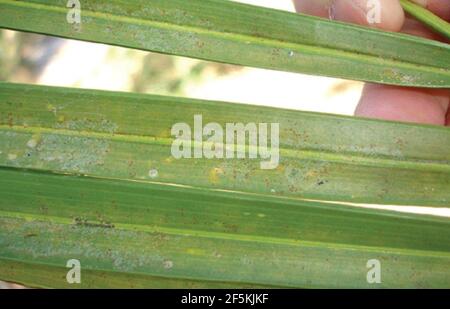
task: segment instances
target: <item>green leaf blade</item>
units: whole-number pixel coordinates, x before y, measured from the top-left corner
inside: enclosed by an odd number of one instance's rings
[[[67,271],[64,267],[67,260],[74,258],[80,259],[83,273],[87,272],[88,279],[80,287],[99,287],[108,282],[108,287],[127,287],[130,283],[150,288],[156,284],[167,287],[232,286],[254,287],[260,285],[284,287],[378,287],[369,284],[366,279],[368,259],[380,259],[383,269],[383,287],[448,287],[450,283],[448,271],[450,235],[449,222],[444,218],[351,208],[322,203],[270,198],[225,192],[215,193],[204,190],[151,184],[58,175],[0,168],[1,181],[10,181],[9,186],[1,185],[0,217],[0,268],[16,263],[19,269],[0,272],[0,278],[29,283],[33,286],[68,287],[64,275]],[[42,278],[27,275],[23,271],[32,263],[37,267],[31,274],[41,274]],[[103,279],[89,279],[97,273],[103,274]],[[132,283],[117,280],[127,276]]]
[[[0,27],[42,33],[83,40],[222,62],[280,70],[407,86],[450,88],[450,50],[448,45],[410,36],[383,32],[351,25],[332,22],[317,18],[219,0],[185,1],[171,0],[144,2],[140,1],[124,2],[114,1],[87,3],[82,7],[83,21],[80,29],[75,29],[66,22],[67,9],[62,1],[19,1],[1,0],[0,5],[6,16],[0,21]]]
[[[450,39],[450,24],[444,20],[439,17],[435,15],[430,11],[418,5],[407,0],[400,0],[402,6],[406,12],[424,23],[429,27],[444,36],[448,39]]]
[[[197,187],[332,201],[445,207],[449,205],[450,167],[450,137],[448,128],[387,122],[226,103],[156,96],[26,85],[0,84],[1,117],[0,122],[0,165],[14,167],[148,182],[155,181]],[[170,131],[175,123],[185,123],[194,128],[193,121],[196,114],[202,115],[203,123],[216,122],[225,127],[227,123],[280,123],[280,160],[277,169],[265,171],[260,168],[260,160],[224,159],[174,159],[170,150],[174,139]],[[26,144],[35,139],[35,147],[31,149]],[[148,173],[153,169],[158,171],[153,179]]]

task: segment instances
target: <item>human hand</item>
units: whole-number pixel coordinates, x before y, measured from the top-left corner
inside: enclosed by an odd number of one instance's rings
[[[355,115],[365,117],[420,123],[438,125],[445,125],[450,126],[450,89],[433,89],[415,88],[370,84],[366,84],[359,103],[355,111]],[[445,42],[447,41],[443,38],[429,30],[422,24],[411,17],[406,16],[398,0],[380,0],[381,11],[380,22],[370,24],[367,15],[369,9],[367,4],[368,0],[293,0],[297,11],[306,14],[348,22],[389,31],[402,32]],[[445,20],[450,21],[450,0],[412,0],[425,7]]]

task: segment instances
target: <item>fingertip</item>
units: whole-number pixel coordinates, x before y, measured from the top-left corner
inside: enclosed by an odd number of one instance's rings
[[[329,8],[331,4],[332,0],[293,0],[294,5],[297,12],[305,14],[312,15],[325,18],[329,18]]]
[[[409,122],[445,126],[448,106],[448,101],[439,96],[435,96],[435,93],[420,89],[370,84],[366,84],[361,99],[355,112],[356,116],[381,119],[394,121]]]
[[[398,0],[334,0],[331,5],[330,10],[330,16],[334,19],[346,22],[377,28],[383,30],[397,32],[402,28],[405,18],[405,14]]]

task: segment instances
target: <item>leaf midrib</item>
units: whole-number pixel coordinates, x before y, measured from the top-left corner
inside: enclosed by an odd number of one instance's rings
[[[406,169],[426,171],[445,172],[450,172],[450,162],[444,161],[434,161],[416,160],[408,157],[402,158],[390,157],[392,158],[368,156],[357,152],[349,153],[337,153],[327,150],[320,150],[304,148],[294,148],[280,147],[279,150],[280,157],[306,159],[314,161],[323,161],[353,165],[357,165],[379,167],[392,167],[398,169]],[[109,133],[86,131],[79,131],[67,129],[55,129],[43,127],[32,127],[0,125],[0,131],[14,131],[27,134],[37,134],[60,135],[80,137],[92,139],[97,139],[154,145],[170,146],[175,139],[173,138],[160,137],[148,135],[149,136],[121,133]],[[192,142],[192,147],[203,147],[193,142]],[[208,144],[205,140],[201,145]],[[245,149],[247,154],[248,148]]]
[[[230,233],[203,231],[198,230],[180,229],[162,227],[155,225],[152,226],[139,224],[121,223],[114,223],[114,230],[120,230],[149,233],[160,233],[169,235],[191,237],[217,239],[247,242],[256,242],[266,244],[284,245],[300,247],[338,249],[344,250],[361,251],[402,255],[410,255],[427,257],[450,258],[450,252],[398,248],[390,247],[368,246],[334,243],[297,240],[286,238],[272,237]],[[33,214],[27,214],[16,212],[4,211],[0,210],[0,217],[6,218],[28,220],[36,220],[58,224],[71,225],[75,226],[72,219],[63,217]],[[95,228],[103,228],[101,227],[92,227]]]

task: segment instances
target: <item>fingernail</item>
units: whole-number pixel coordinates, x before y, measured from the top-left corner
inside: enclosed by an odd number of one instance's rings
[[[333,1],[330,4],[329,8],[328,6],[328,15],[330,20],[335,20],[335,1]]]
[[[404,23],[404,12],[398,1],[388,0],[334,0],[331,4],[329,11],[329,15],[330,19],[338,20],[346,22],[353,23],[365,26],[374,27],[384,30],[391,31],[399,31]]]
[[[366,1],[364,0],[334,0],[331,4],[329,10],[329,15],[330,19],[361,24],[366,24],[365,19],[366,14],[367,10]]]

